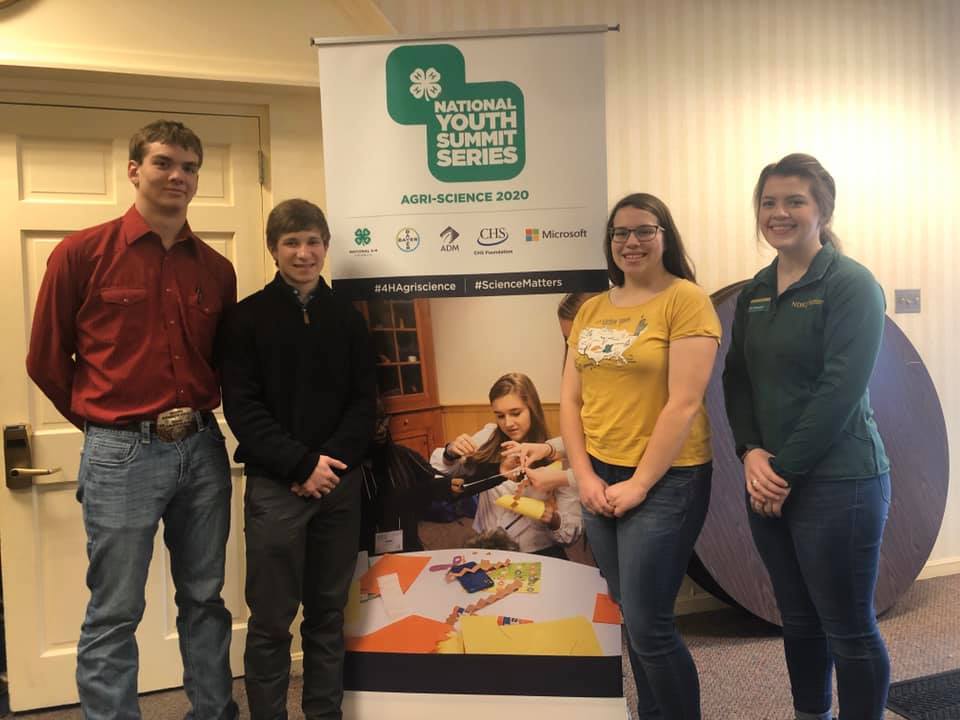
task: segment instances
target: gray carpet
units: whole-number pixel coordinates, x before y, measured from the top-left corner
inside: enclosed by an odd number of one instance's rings
[[[780,637],[763,623],[736,611],[724,610],[681,617],[678,623],[698,666],[702,689],[703,720],[787,720],[793,717]],[[960,595],[960,574],[916,583],[880,621],[881,630],[888,644],[894,681],[960,668],[960,625],[954,599]],[[144,720],[178,720],[185,715],[188,705],[182,691],[174,690],[143,695],[141,705]],[[71,707],[15,715],[26,720],[80,720],[79,708]],[[297,707],[300,689],[299,677],[291,681],[289,720],[302,720],[303,716]],[[248,720],[242,681],[235,682],[235,696],[241,704],[241,720]],[[633,702],[634,690],[629,680],[625,683],[629,702]],[[895,720],[900,717],[888,710],[884,718]]]

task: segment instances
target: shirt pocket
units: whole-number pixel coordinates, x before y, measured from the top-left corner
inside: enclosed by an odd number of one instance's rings
[[[141,337],[147,324],[148,314],[147,289],[140,287],[107,287],[101,289],[99,295],[101,303],[93,326],[101,331],[93,333],[106,343],[112,344],[122,337],[128,337],[130,333]]]
[[[204,357],[208,359],[212,357],[213,343],[219,319],[222,312],[222,306],[218,298],[208,298],[198,291],[189,294],[186,302],[187,310],[186,315],[187,327],[191,341]]]
[[[101,300],[105,303],[110,305],[133,306],[143,302],[146,298],[146,288],[115,287],[101,288],[100,294]]]

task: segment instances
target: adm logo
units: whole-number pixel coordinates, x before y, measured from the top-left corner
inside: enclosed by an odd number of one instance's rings
[[[460,237],[460,233],[450,226],[447,226],[440,234],[442,241],[442,243],[440,248],[441,252],[448,252],[459,251],[461,247],[455,242]]]
[[[488,227],[481,230],[477,239],[477,244],[487,247],[501,244],[507,241],[509,234],[505,227]]]
[[[420,246],[420,237],[418,233],[415,229],[409,227],[405,227],[398,232],[396,238],[396,242],[399,249],[404,252],[413,252]]]

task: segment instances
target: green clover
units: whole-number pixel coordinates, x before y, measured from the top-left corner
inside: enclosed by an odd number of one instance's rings
[[[355,231],[355,242],[358,246],[367,245],[371,242],[371,231],[367,228],[357,228]]]
[[[440,83],[441,75],[435,68],[431,67],[426,70],[421,68],[417,68],[410,74],[409,78],[413,83],[409,89],[410,93],[417,99],[422,99],[428,102],[438,97],[442,90]]]

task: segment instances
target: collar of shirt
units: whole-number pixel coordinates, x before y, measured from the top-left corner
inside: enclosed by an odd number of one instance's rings
[[[285,281],[278,271],[271,285],[285,294],[293,297],[299,305],[306,306],[311,300],[320,295],[325,295],[331,292],[325,282],[323,276],[319,277],[317,286],[304,298],[299,291]]]
[[[139,212],[135,205],[131,206],[122,218],[121,231],[124,241],[129,245],[149,235],[158,236]],[[181,241],[192,250],[196,250],[195,243],[198,239],[190,227],[186,220],[178,235],[178,245]]]
[[[838,250],[830,243],[822,246],[811,262],[806,272],[790,289],[796,289],[817,281],[821,280],[836,257]],[[761,271],[757,276],[761,283],[773,289],[777,287],[777,273],[778,259],[774,259],[772,263]]]

